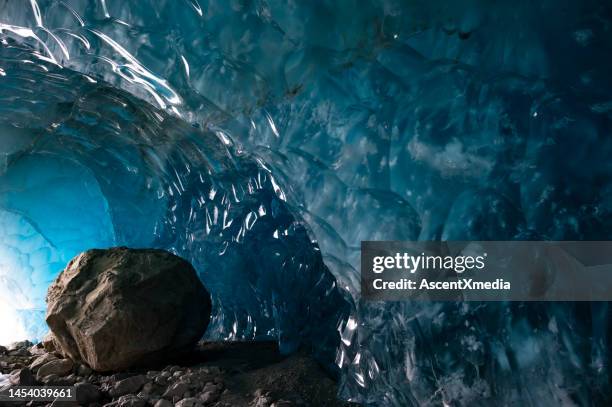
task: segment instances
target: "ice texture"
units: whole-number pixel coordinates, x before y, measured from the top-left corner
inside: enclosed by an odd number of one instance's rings
[[[0,208],[19,234],[56,246],[47,256],[64,260],[80,245],[136,244],[170,248],[192,261],[219,300],[210,335],[226,339],[278,336],[287,352],[305,338],[328,356],[339,328],[342,340],[335,360],[341,371],[341,397],[368,405],[534,405],[603,405],[612,403],[610,378],[611,320],[608,304],[380,303],[359,301],[359,244],[361,240],[462,239],[501,240],[608,240],[612,229],[611,102],[612,78],[612,8],[606,1],[365,0],[305,1],[100,0],[28,1],[0,0],[0,175]],[[24,191],[4,188],[5,180],[19,183],[18,158],[35,162],[27,166],[42,196],[54,197],[43,231],[32,218],[41,206]],[[67,224],[83,223],[82,230],[56,228],[65,217]],[[15,254],[30,256],[17,237]],[[47,170],[39,151],[54,157]],[[34,278],[25,279],[30,291],[37,290]],[[80,194],[78,204],[64,201]],[[356,305],[345,320],[352,298]]]
[[[230,139],[219,133],[194,127],[103,83],[92,83],[80,74],[61,70],[51,64],[32,65],[15,60],[24,51],[16,49],[5,49],[1,64],[6,71],[20,73],[6,76],[0,83],[0,109],[5,115],[0,119],[2,135],[15,131],[32,136],[32,140],[7,154],[5,167],[0,175],[0,192],[3,262],[2,288],[12,293],[5,301],[18,310],[44,308],[44,290],[72,256],[89,248],[117,246],[165,248],[191,261],[214,298],[214,310],[207,336],[212,339],[245,340],[277,338],[282,352],[289,353],[301,347],[310,348],[321,361],[332,366],[339,343],[338,329],[351,310],[352,299],[338,288],[336,281],[323,262],[318,246],[309,236],[305,224],[295,216],[273,174],[256,158],[236,148]]]

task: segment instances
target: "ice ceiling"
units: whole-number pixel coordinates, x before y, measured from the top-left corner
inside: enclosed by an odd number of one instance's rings
[[[610,402],[610,314],[607,304],[427,304],[359,302],[358,276],[360,240],[463,239],[503,240],[516,239],[608,240],[612,229],[611,101],[612,10],[604,1],[394,1],[250,1],[0,0],[0,343],[44,334],[43,310],[46,287],[74,254],[89,248],[116,245],[164,247],[190,259],[215,298],[215,314],[207,336],[218,339],[278,338],[283,351],[309,345],[323,363],[335,363],[341,374],[341,397],[371,405],[581,405]]]

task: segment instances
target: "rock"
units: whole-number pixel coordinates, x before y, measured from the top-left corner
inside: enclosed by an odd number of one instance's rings
[[[77,368],[77,374],[80,376],[84,376],[82,377],[88,376],[92,374],[93,370],[87,366],[83,364],[79,364]]]
[[[11,351],[22,349],[26,350],[32,346],[33,346],[33,343],[27,340],[16,342],[15,342],[9,345],[8,350]]]
[[[75,402],[67,401],[54,400],[51,404],[48,404],[49,407],[75,407],[79,405]]]
[[[101,400],[102,394],[98,386],[92,384],[86,383],[76,383],[75,386],[76,397],[77,401],[80,405],[84,405],[92,403]]]
[[[204,393],[200,395],[200,400],[205,404],[212,403],[218,400],[219,398],[219,394],[215,392],[211,391],[205,391]]]
[[[9,350],[8,352],[8,356],[29,356],[30,354],[27,348],[19,348],[17,349]]]
[[[210,319],[211,303],[210,295],[200,281],[191,265],[181,258],[162,250],[144,249],[113,248],[106,250],[90,250],[74,258],[49,288],[47,298],[48,305],[46,320],[62,352],[76,361],[83,361],[96,371],[124,370],[138,364],[152,363],[189,349],[202,337]]]
[[[168,379],[161,376],[154,378],[155,385],[156,384],[162,386],[166,386],[168,383]]]
[[[114,386],[108,393],[113,397],[119,397],[127,394],[134,393],[138,392],[143,386],[147,380],[145,376],[141,375],[136,375],[123,380],[118,381]]]
[[[54,360],[55,360],[59,359],[57,357],[51,354],[45,354],[36,358],[30,365],[30,369],[34,372],[35,372],[43,365]]]
[[[69,359],[57,359],[46,363],[39,368],[37,372],[37,377],[42,378],[46,376],[52,375],[63,376],[68,375],[72,371],[73,367],[73,362]]]
[[[198,399],[194,398],[186,398],[182,400],[181,400],[175,404],[175,407],[192,407],[201,406],[201,404]]]
[[[39,356],[47,353],[41,343],[34,345],[28,349],[29,353],[32,355]]]
[[[252,401],[251,406],[254,407],[269,407],[272,402],[272,400],[270,397],[262,395],[256,395],[255,399]]]
[[[59,346],[58,346],[54,336],[50,331],[43,339],[41,343],[42,343],[44,349],[49,353],[59,351]]]
[[[146,403],[146,401],[134,395],[125,395],[121,397],[115,402],[114,406],[119,407],[144,407]]]
[[[152,393],[155,387],[153,383],[149,382],[148,382],[142,387],[141,391],[145,394],[147,394],[147,395]]]
[[[23,368],[11,374],[9,378],[10,383],[17,386],[32,386],[36,384],[36,381],[32,372],[29,368]]]
[[[216,393],[221,391],[221,387],[211,382],[207,382],[202,391],[203,393],[208,392]]]
[[[183,397],[183,395],[189,390],[189,386],[186,382],[179,381],[168,388],[164,393],[162,397],[166,398],[171,399],[175,397]]]
[[[60,377],[59,376],[55,374],[51,374],[46,376],[39,376],[37,373],[37,380],[44,383],[49,385],[53,385],[57,383],[60,379]]]
[[[172,407],[174,406],[173,403],[165,399],[159,399],[154,405],[154,407]]]

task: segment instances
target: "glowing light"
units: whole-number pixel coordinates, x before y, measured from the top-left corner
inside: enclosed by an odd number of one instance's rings
[[[0,345],[7,345],[14,342],[23,340],[28,338],[28,334],[19,316],[18,312],[9,305],[4,300],[0,299]]]

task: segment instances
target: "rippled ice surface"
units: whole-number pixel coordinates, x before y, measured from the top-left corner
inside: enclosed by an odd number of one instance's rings
[[[610,403],[610,315],[607,304],[463,304],[359,303],[359,241],[369,239],[577,239],[609,239],[612,224],[611,139],[612,12],[607,1],[500,1],[348,1],[294,2],[264,1],[0,1],[0,322],[33,337],[43,328],[35,310],[43,308],[46,286],[72,255],[86,248],[120,244],[167,247],[191,260],[217,300],[209,337],[226,339],[276,337],[287,352],[301,345],[312,346],[322,361],[331,363],[334,354],[341,373],[341,397],[371,405],[586,405]]]

